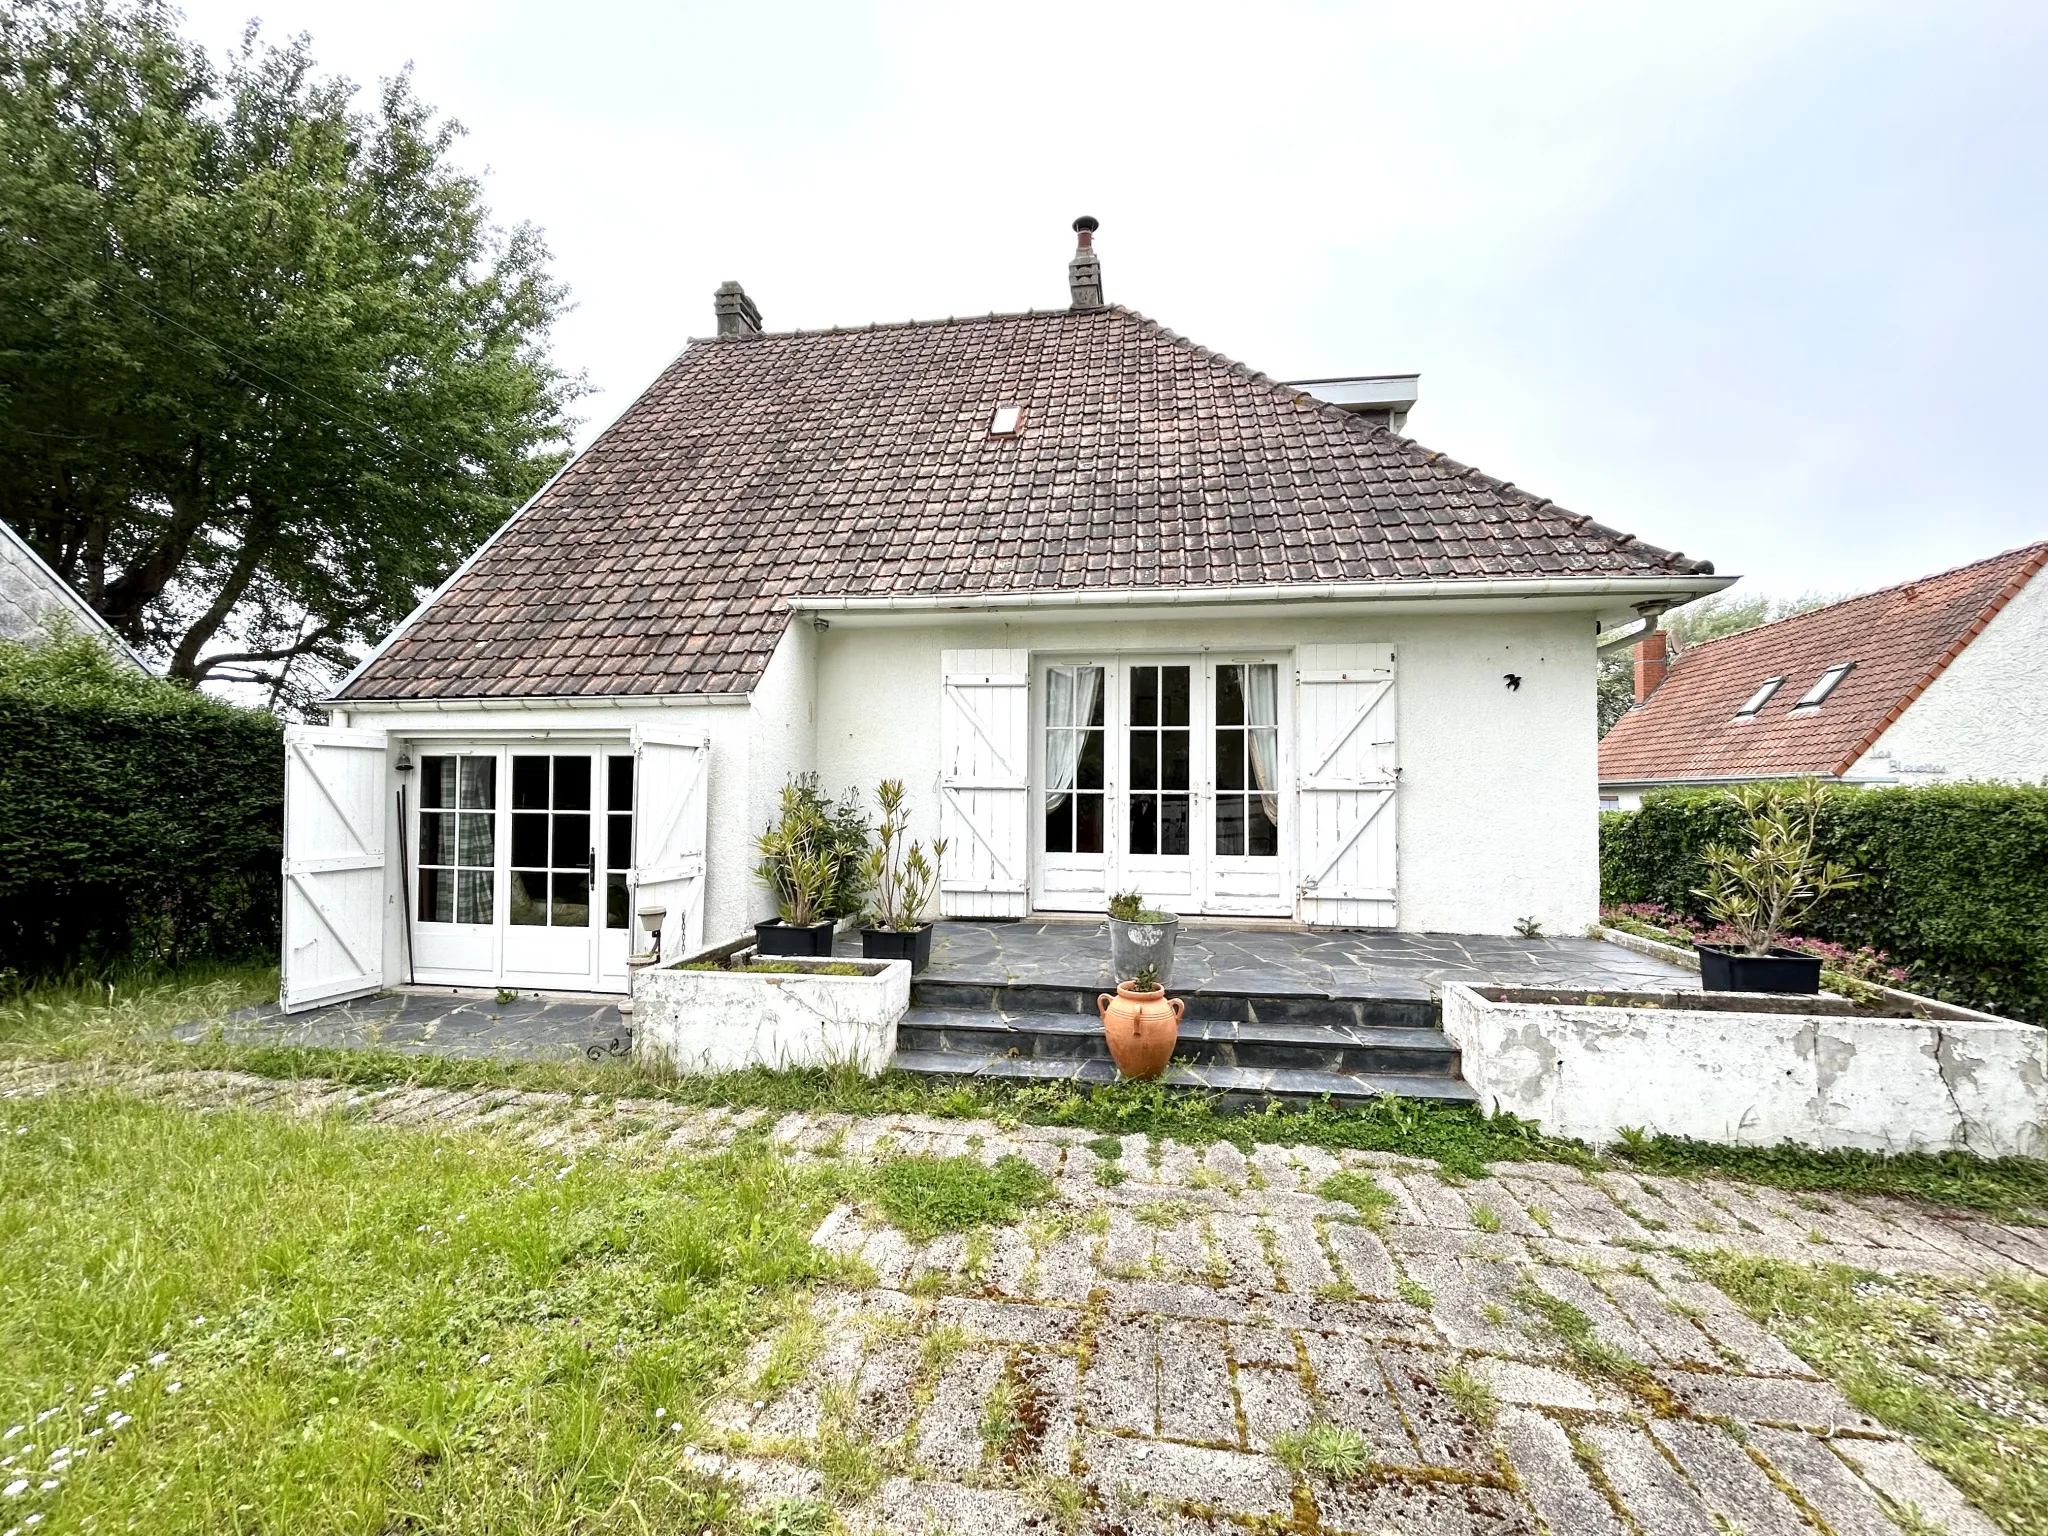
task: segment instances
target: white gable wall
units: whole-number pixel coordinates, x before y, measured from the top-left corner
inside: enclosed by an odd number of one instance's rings
[[[1303,644],[1392,643],[1399,657],[1399,926],[1406,931],[1509,933],[1519,917],[1534,917],[1552,934],[1580,933],[1597,916],[1593,621],[1590,613],[1467,610],[1449,613],[1407,612],[1330,619],[1269,610],[1255,617],[1116,621],[997,618],[876,627],[837,620],[816,642],[816,763],[828,794],[854,784],[868,797],[885,776],[904,779],[914,800],[914,835],[928,842],[938,834],[942,651],[980,649],[1076,653],[1288,650]],[[1522,679],[1518,691],[1503,682],[1510,671]]]
[[[2038,573],[1882,735],[1844,777],[1851,780],[1878,779],[1911,784],[1957,780],[2048,781],[2048,670],[2042,655],[2048,647],[2048,580]]]

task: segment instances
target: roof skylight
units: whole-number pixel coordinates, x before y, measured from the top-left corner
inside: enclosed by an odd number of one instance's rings
[[[1000,405],[994,409],[989,428],[989,436],[1010,436],[1017,435],[1021,428],[1021,407],[1013,405]]]
[[[1848,673],[1853,669],[1854,662],[1836,665],[1826,670],[1815,683],[1795,704],[1794,710],[1817,709]]]
[[[1768,703],[1786,680],[1782,675],[1765,680],[1736,712],[1735,718],[1741,720],[1754,718]]]

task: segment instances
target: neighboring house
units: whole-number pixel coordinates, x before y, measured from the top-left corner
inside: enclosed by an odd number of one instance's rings
[[[98,637],[113,656],[141,670],[149,670],[105,620],[96,612],[5,523],[0,521],[0,639],[34,643],[66,628]]]
[[[1636,703],[1599,744],[1601,807],[1632,810],[1649,788],[1809,776],[1873,785],[1957,780],[2048,781],[2048,578],[2048,543],[2037,543],[1996,557],[1689,647],[1668,667],[1662,630],[1637,643]]]
[[[424,982],[622,991],[633,914],[662,906],[665,955],[730,938],[772,911],[752,846],[789,775],[816,771],[829,793],[900,777],[912,792],[918,838],[946,838],[939,903],[947,916],[1099,911],[1125,887],[1177,912],[1504,934],[1522,917],[1576,933],[1598,908],[1593,804],[1596,630],[1728,585],[1709,565],[1652,547],[1394,435],[1415,397],[1413,377],[1279,384],[1104,299],[1090,221],[1082,221],[1068,309],[770,335],[736,283],[718,291],[716,338],[692,342],[639,399],[346,679],[330,704],[334,727],[291,734],[286,1000],[303,1005],[412,975]]]

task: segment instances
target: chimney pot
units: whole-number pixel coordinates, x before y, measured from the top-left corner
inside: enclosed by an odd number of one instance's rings
[[[1668,647],[1668,633],[1659,628],[1652,630],[1638,641],[1635,648],[1634,701],[1637,706],[1643,704],[1664,680],[1669,670]]]
[[[1078,311],[1104,307],[1103,287],[1100,264],[1092,245],[1092,235],[1100,226],[1095,217],[1083,215],[1075,220],[1072,227],[1077,232],[1077,249],[1069,265],[1071,308]]]
[[[714,306],[717,324],[716,333],[719,337],[759,336],[762,332],[762,322],[759,309],[737,281],[726,281],[715,291]]]

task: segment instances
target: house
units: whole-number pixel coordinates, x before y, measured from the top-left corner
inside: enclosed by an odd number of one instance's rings
[[[1958,780],[2048,781],[2048,676],[2039,659],[2048,644],[2048,543],[2038,543],[1965,566],[1689,647],[1671,664],[1661,629],[1637,642],[1636,702],[1599,745],[1601,807],[1633,810],[1650,788],[1814,776],[1855,784],[1914,784]]]
[[[1576,933],[1596,915],[1594,646],[1599,629],[1725,586],[1710,565],[1653,547],[1420,446],[1394,431],[1415,400],[1413,376],[1283,385],[1105,299],[1092,219],[1078,221],[1067,309],[775,334],[737,283],[716,294],[717,335],[691,343],[641,396],[343,681],[325,729],[293,731],[288,747],[286,998],[295,1007],[394,981],[621,991],[636,912],[661,907],[665,956],[735,936],[772,911],[752,846],[790,775],[815,771],[829,791],[900,777],[911,788],[920,838],[945,837],[940,902],[949,917],[1100,911],[1124,887],[1181,913],[1504,934],[1521,918]]]
[[[112,627],[7,524],[0,521],[0,639],[33,643],[65,629],[95,635],[114,658],[141,671],[149,670]]]

